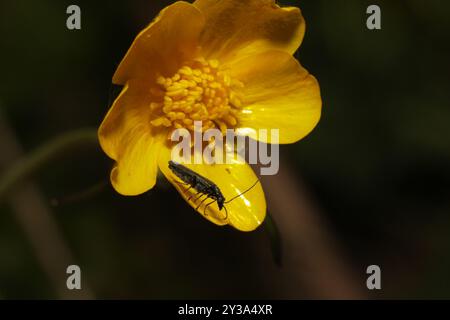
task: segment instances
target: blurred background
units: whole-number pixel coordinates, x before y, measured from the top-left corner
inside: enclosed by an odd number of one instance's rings
[[[227,227],[220,228],[208,222],[190,208],[163,178],[152,191],[136,197],[124,197],[114,192],[107,182],[113,164],[95,144],[66,154],[33,175],[29,181],[17,185],[0,202],[0,298],[157,298],[386,298],[450,298],[450,64],[449,59],[450,3],[438,0],[428,1],[303,0],[299,1],[279,1],[279,4],[300,6],[307,23],[306,37],[296,58],[319,80],[323,101],[323,116],[315,130],[301,142],[280,148],[282,162],[279,176],[263,178],[268,204],[281,233],[283,258],[281,267],[274,262],[268,233],[264,226],[251,233],[242,233]],[[49,140],[71,130],[99,126],[117,92],[111,85],[112,75],[135,36],[169,1],[143,0],[117,1],[18,1],[0,1],[1,73],[0,100],[1,137],[0,176],[17,160]],[[65,268],[70,264],[80,265],[82,272],[82,291],[65,290]],[[73,32],[66,28],[66,8],[73,3],[81,7],[83,29]],[[377,3],[382,9],[382,30],[371,31],[366,28],[366,7]],[[380,265],[382,273],[382,289],[370,291],[366,287],[366,267],[372,264]],[[50,200],[87,190],[93,195],[53,207]]]

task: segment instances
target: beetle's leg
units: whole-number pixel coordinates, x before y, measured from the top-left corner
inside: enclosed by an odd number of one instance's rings
[[[210,202],[205,206],[204,211],[204,215],[207,216],[206,211],[206,210],[208,207],[210,205],[216,201],[217,200],[214,200]]]
[[[206,194],[200,192],[200,196],[199,196],[195,198],[194,197],[193,203],[194,201],[194,204],[204,195]],[[206,196],[207,197],[208,197],[207,193]]]
[[[188,202],[192,197],[196,196],[202,192],[197,192],[194,196],[194,194],[190,196],[187,200]]]
[[[194,186],[190,186],[186,189],[184,189],[184,192],[188,193],[187,192]]]
[[[180,184],[184,184],[185,185],[190,184],[180,178],[178,177],[177,177],[173,180],[176,182]]]
[[[193,186],[188,183],[177,181],[175,180],[176,183],[181,186],[189,185],[189,187],[182,190],[186,193],[193,187]]]
[[[200,196],[194,199],[196,201],[200,199],[203,195],[206,195],[203,193],[201,193]]]
[[[189,185],[191,184],[181,181],[174,180],[177,184],[182,185]]]
[[[197,211],[203,203],[209,198],[209,195],[207,195],[207,197],[203,199],[200,203],[196,208]]]
[[[188,201],[194,197],[192,201],[193,201],[194,204],[196,204],[197,200],[198,200],[204,195],[206,194],[204,193],[199,191],[199,193],[198,191],[195,195],[191,195],[188,199]]]

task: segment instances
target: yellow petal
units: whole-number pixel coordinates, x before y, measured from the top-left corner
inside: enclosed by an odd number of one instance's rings
[[[163,140],[153,135],[149,123],[149,107],[151,97],[135,84],[131,83],[126,85],[116,100],[103,121],[98,131],[99,141],[102,148],[108,156],[117,161],[117,163],[111,173],[111,181],[113,186],[120,194],[127,195],[136,195],[144,192],[152,188],[156,181],[158,151]]]
[[[252,57],[242,59],[227,66],[231,69],[230,74],[244,83],[243,94],[243,103],[244,107],[239,115],[238,133],[251,136],[252,130],[265,129],[279,129],[279,143],[292,143],[301,139],[311,132],[318,122],[321,114],[321,99],[319,86],[317,80],[311,75],[289,54],[279,51],[268,51]],[[260,136],[256,138],[263,142],[271,142],[269,133],[267,139]]]
[[[141,131],[150,131],[149,121],[150,117],[150,110],[149,106],[152,101],[152,97],[148,91],[138,81],[130,81],[123,89],[120,94],[116,99],[108,112],[99,128],[98,132],[100,145],[106,154],[111,158],[117,160],[120,153],[120,150],[127,141],[127,136],[131,135],[136,128],[142,128]]]
[[[127,144],[123,146],[115,167],[113,169],[110,176],[111,182],[116,191],[123,195],[137,195],[152,189],[156,182],[157,172],[158,167],[157,162],[159,153],[165,141],[165,135],[155,136],[148,132],[136,128],[134,132],[128,136]]]
[[[201,37],[202,50],[207,58],[217,58],[223,61],[272,49],[282,50],[292,54],[297,50],[301,43],[305,32],[305,23],[299,8],[291,7],[285,7],[281,8],[272,0],[198,0],[193,3],[202,11],[206,18],[206,25]]]
[[[115,73],[112,81],[117,84],[125,84],[127,80],[133,78],[154,79],[158,73],[167,76],[172,75],[181,65],[185,61],[190,59],[196,55],[199,35],[204,26],[204,19],[202,14],[195,6],[183,1],[179,1],[169,6],[162,10],[157,18],[137,36]]]
[[[235,228],[242,231],[251,231],[257,228],[264,220],[266,213],[266,204],[263,190],[259,181],[255,186],[245,193],[230,202],[225,204],[226,209],[219,210],[217,203],[209,199],[205,200],[197,210],[200,214],[210,221],[218,225],[222,225],[229,224]],[[226,200],[229,200],[245,191],[253,185],[258,179],[250,166],[243,161],[235,159],[232,164],[182,164],[185,166],[211,181],[218,186]],[[181,180],[174,175],[172,171],[168,168],[168,162],[171,158],[171,148],[165,148],[164,152],[160,152],[159,167],[168,180],[172,183],[184,199],[195,209],[205,197],[205,195],[195,202],[194,200],[197,192],[193,189],[187,190],[189,186],[181,184]],[[205,206],[209,203],[212,203],[207,207]]]

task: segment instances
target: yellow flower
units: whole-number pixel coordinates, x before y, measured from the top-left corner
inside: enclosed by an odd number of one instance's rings
[[[215,127],[224,130],[231,127],[244,136],[252,129],[280,129],[279,143],[293,143],[307,135],[320,119],[321,101],[318,83],[292,56],[300,45],[305,31],[305,24],[299,8],[290,7],[281,8],[272,0],[198,0],[191,4],[181,0],[165,8],[152,23],[138,35],[114,74],[113,83],[125,86],[111,107],[99,129],[99,139],[104,152],[117,162],[111,173],[111,182],[118,193],[125,195],[136,195],[147,191],[155,185],[158,167],[191,206],[196,208],[198,203],[188,199],[191,195],[168,168],[173,143],[167,137],[175,128],[186,128],[191,131],[194,120],[203,120],[204,129]],[[205,217],[217,225],[229,224],[242,231],[252,231],[263,222],[266,212],[266,203],[261,185],[257,184],[254,188],[227,204],[228,217],[214,204],[209,207]],[[186,166],[217,184],[226,199],[230,199],[247,189],[257,178],[249,165],[244,162],[237,161],[232,164],[199,165],[194,164]],[[270,144],[270,138],[256,137]],[[203,215],[205,210],[203,205],[197,211]]]

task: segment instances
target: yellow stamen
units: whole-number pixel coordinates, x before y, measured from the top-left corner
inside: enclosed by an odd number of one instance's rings
[[[219,61],[213,60],[208,61],[203,58],[199,58],[180,68],[175,74],[170,77],[164,77],[160,76],[156,81],[162,93],[162,102],[155,102],[151,103],[152,116],[150,122],[154,127],[183,128],[193,130],[193,122],[199,120],[203,121],[202,131],[216,126],[224,133],[229,126],[233,127],[238,124],[237,116],[242,106],[242,102],[236,90],[240,90],[243,86],[242,82],[232,78],[224,71],[220,69]]]

